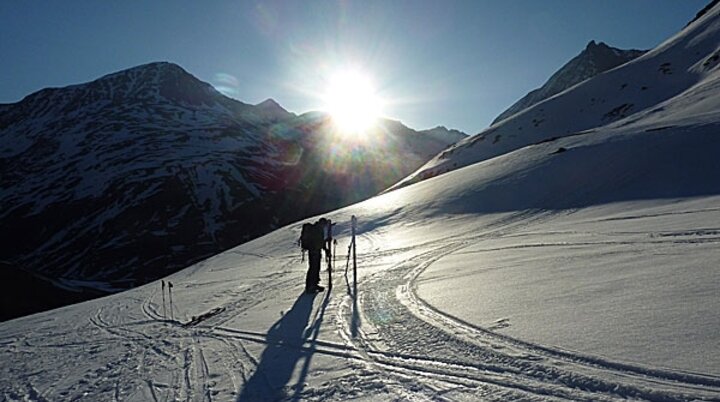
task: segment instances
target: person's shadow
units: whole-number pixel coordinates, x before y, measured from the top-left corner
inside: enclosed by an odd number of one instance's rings
[[[311,328],[307,328],[313,308],[314,295],[301,294],[297,299],[291,309],[276,322],[269,330],[266,336],[267,345],[260,358],[255,372],[246,382],[237,400],[238,402],[257,401],[270,401],[297,397],[302,389],[307,368],[303,367],[302,376],[296,385],[289,390],[287,386],[298,362],[301,358],[305,357],[307,367],[315,348],[312,344],[305,348],[304,343],[309,340],[313,341],[317,335],[313,336],[319,322]],[[322,321],[321,317],[315,321]],[[326,306],[324,302],[322,309]]]

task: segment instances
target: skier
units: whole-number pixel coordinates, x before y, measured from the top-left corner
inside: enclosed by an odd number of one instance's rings
[[[324,287],[319,285],[320,280],[321,254],[321,250],[325,250],[326,255],[329,255],[328,243],[327,239],[328,233],[328,220],[324,218],[320,218],[315,224],[304,224],[301,235],[301,245],[303,249],[308,251],[308,269],[306,277],[306,284],[305,291],[308,293],[315,293],[324,291]]]

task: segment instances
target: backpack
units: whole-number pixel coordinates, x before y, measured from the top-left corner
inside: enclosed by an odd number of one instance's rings
[[[309,223],[303,223],[300,239],[300,245],[303,250],[320,250],[323,246],[324,238],[324,234],[322,226],[319,222],[313,224]]]

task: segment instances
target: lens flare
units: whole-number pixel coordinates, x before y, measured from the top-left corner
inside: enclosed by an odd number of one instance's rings
[[[230,74],[226,73],[216,73],[212,82],[214,88],[223,94],[230,97],[236,97],[238,94],[238,90],[239,82],[237,78]]]

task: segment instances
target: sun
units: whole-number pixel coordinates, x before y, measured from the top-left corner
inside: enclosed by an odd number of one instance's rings
[[[331,116],[336,126],[344,133],[361,133],[373,127],[380,115],[383,104],[382,100],[377,94],[371,79],[366,75],[352,70],[335,73],[329,80],[324,97],[325,109]]]

